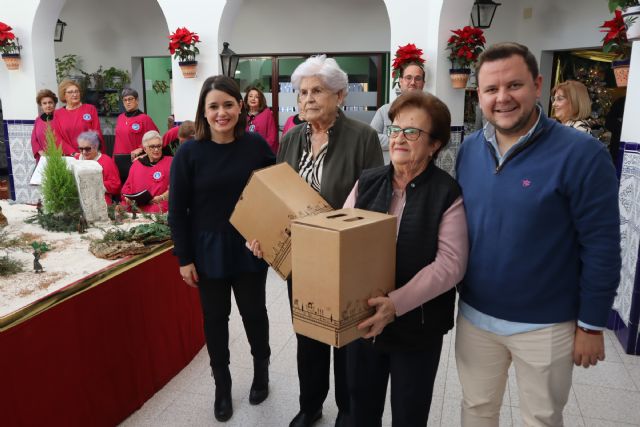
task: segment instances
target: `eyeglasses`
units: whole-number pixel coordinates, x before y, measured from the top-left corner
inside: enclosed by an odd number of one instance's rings
[[[387,127],[387,132],[386,132],[389,137],[396,138],[402,133],[406,139],[410,141],[414,141],[418,140],[422,132],[429,135],[431,135],[427,132],[418,128],[409,127],[403,129],[397,126],[392,125]]]
[[[78,151],[81,152],[89,152],[94,148],[90,146],[86,147],[78,147]]]
[[[151,150],[158,150],[162,149],[162,145],[148,145],[145,147]]]
[[[423,81],[423,77],[418,75],[416,76],[406,75],[402,77],[403,80],[407,82],[411,82],[412,80],[417,83],[421,83]]]
[[[65,91],[65,94],[73,95],[78,94],[80,94],[80,91],[78,90],[69,90]]]
[[[567,98],[563,96],[557,95],[559,96],[552,96],[550,97],[551,103],[555,103],[557,101],[561,102],[566,100]]]
[[[136,100],[136,98],[132,96],[127,97],[123,98],[123,102],[128,103],[128,102],[132,102]]]

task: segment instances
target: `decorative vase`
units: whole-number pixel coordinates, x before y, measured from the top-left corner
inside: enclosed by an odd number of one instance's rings
[[[197,73],[197,61],[193,60],[195,61],[183,61],[179,62],[179,66],[183,75],[184,78],[195,78]]]
[[[4,61],[6,66],[8,70],[18,70],[20,66],[21,60],[20,54],[18,53],[3,53],[1,56]]]
[[[627,85],[629,71],[630,65],[630,59],[625,59],[627,60],[615,61],[612,62],[612,66],[616,82],[617,87],[626,87]]]
[[[623,10],[622,15],[625,22],[626,29],[626,34],[629,41],[635,41],[640,40],[640,5],[635,6],[630,6]]]
[[[450,75],[452,88],[459,89],[465,89],[470,76],[471,70],[469,69],[449,69]]]

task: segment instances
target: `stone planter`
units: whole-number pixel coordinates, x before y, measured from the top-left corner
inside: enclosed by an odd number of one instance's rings
[[[458,89],[462,89],[466,88],[470,75],[471,71],[470,69],[450,69],[449,72],[450,72],[451,84],[453,88]]]
[[[195,78],[197,74],[197,61],[186,61],[182,62],[179,62],[179,66],[183,75],[184,78]]]
[[[640,40],[640,5],[638,6],[630,6],[623,10],[622,14],[627,30],[627,37],[629,41],[635,41]]]
[[[21,58],[19,53],[15,53],[10,54],[2,54],[2,59],[3,59],[8,70],[18,70],[20,66],[21,62]]]
[[[630,61],[628,58],[627,60],[615,61],[612,62],[612,66],[614,74],[616,81],[616,85],[619,87],[626,87],[627,85],[629,71],[630,65]]]

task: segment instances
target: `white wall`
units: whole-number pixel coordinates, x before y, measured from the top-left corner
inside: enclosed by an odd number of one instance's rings
[[[640,143],[640,125],[638,125],[638,118],[640,118],[640,98],[637,96],[640,92],[640,41],[634,41],[632,49],[631,66],[627,90],[627,94],[637,94],[634,96],[627,96],[625,103],[625,110],[622,130],[621,135],[621,141],[626,142]]]
[[[312,53],[358,51],[389,51],[390,26],[383,0],[245,0],[239,10],[230,34],[224,41],[230,42],[230,46],[237,54],[268,53],[291,53],[308,52]]]
[[[82,59],[82,69],[88,72],[94,72],[101,64],[105,68],[112,66],[132,71],[131,57],[170,55],[167,49],[169,29],[157,0],[66,0],[60,14],[60,19],[68,24],[65,30],[63,43],[55,43],[56,58],[66,54],[78,54]]]

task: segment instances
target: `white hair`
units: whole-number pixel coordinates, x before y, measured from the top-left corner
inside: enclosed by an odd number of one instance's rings
[[[77,140],[78,141],[82,140],[85,141],[90,144],[93,148],[98,149],[99,149],[100,141],[97,132],[93,131],[89,130],[91,131],[85,131],[78,135]]]
[[[162,138],[158,131],[152,130],[150,130],[145,133],[142,138],[142,143],[143,147],[146,147],[148,142],[155,139],[162,141]]]
[[[348,76],[340,67],[336,61],[332,58],[328,58],[325,54],[312,56],[307,59],[296,68],[291,77],[291,81],[295,90],[299,90],[302,80],[307,77],[319,77],[325,86],[333,92],[338,92],[343,91],[346,95],[348,83]]]

